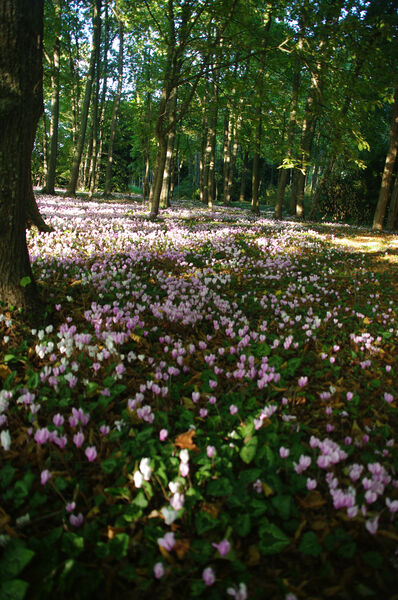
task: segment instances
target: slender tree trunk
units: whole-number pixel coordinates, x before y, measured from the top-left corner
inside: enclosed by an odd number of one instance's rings
[[[56,35],[53,51],[51,74],[51,86],[52,90],[51,103],[50,140],[48,167],[45,185],[43,191],[48,194],[55,195],[55,186],[58,144],[59,103],[60,87],[60,36]],[[56,0],[54,4],[58,19],[60,19],[60,14],[61,8],[59,0]]]
[[[66,196],[75,196],[80,166],[86,134],[89,109],[96,64],[100,45],[101,19],[101,8],[102,0],[95,0],[93,11],[93,37],[90,60],[89,71],[87,76],[84,99],[81,114],[81,122],[78,142],[74,153],[70,179],[67,187]]]
[[[110,137],[109,141],[107,165],[105,179],[104,197],[109,197],[111,190],[111,180],[113,156],[113,152],[114,142],[116,134],[118,115],[122,91],[123,81],[123,69],[124,47],[124,39],[123,22],[119,19],[119,44],[118,67],[118,84],[116,96],[114,104],[111,125]]]
[[[43,0],[3,0],[0,4],[0,72],[7,73],[8,77],[2,80],[2,92],[0,106],[0,300],[6,305],[22,306],[28,308],[40,307],[40,301],[30,264],[25,233],[26,206],[29,201],[29,194],[33,195],[31,175],[31,158],[37,125],[43,109],[42,74]]]
[[[387,229],[394,230],[398,229],[398,173],[397,173],[391,197],[390,206],[387,224]]]
[[[266,23],[263,35],[259,68],[256,81],[256,107],[255,130],[254,152],[252,170],[252,188],[251,211],[255,214],[259,214],[259,175],[260,157],[262,137],[262,117],[264,82],[264,71],[268,45],[268,35],[270,28],[273,5],[269,1],[267,4]]]
[[[42,179],[46,182],[48,171],[48,148],[47,125],[47,120],[45,111],[43,110],[42,118],[43,128],[42,144],[43,156],[43,172]],[[45,192],[44,188],[42,192]]]
[[[215,83],[214,82],[213,90],[214,94],[210,117],[208,145],[208,158],[209,162],[208,167],[207,192],[207,204],[209,209],[212,210],[216,195],[215,174],[216,147],[217,125],[218,108],[217,89]]]
[[[154,174],[154,178],[151,186],[149,198],[150,210],[150,218],[154,218],[158,215],[160,199],[160,195],[162,186],[164,169],[166,160],[167,150],[167,140],[166,135],[163,136],[158,134],[158,148],[155,163]]]
[[[233,141],[232,144],[230,163],[228,171],[227,184],[225,200],[225,204],[230,204],[232,200],[232,191],[234,175],[235,167],[239,144],[238,140],[238,136],[240,128],[241,122],[241,117],[239,116],[236,121],[233,127],[232,136]]]
[[[161,192],[160,197],[160,208],[166,208],[170,206],[170,199],[169,192],[170,194],[171,172],[173,155],[175,138],[176,133],[174,127],[168,134],[167,142],[167,146],[166,157],[163,176]]]
[[[149,197],[149,175],[150,167],[149,156],[149,152],[147,148],[144,151],[144,171],[143,192],[143,202],[145,203]]]
[[[103,137],[105,118],[105,112],[108,72],[108,62],[109,40],[109,25],[108,2],[105,2],[104,33],[104,39],[102,69],[102,74],[103,82],[102,84],[99,113],[99,118],[98,147],[96,155],[95,166],[91,182],[89,196],[92,197],[97,187],[97,183],[99,179],[101,168],[101,163],[103,144]]]
[[[397,154],[398,146],[398,84],[395,89],[393,110],[390,131],[390,139],[381,184],[378,201],[374,215],[373,226],[373,230],[382,231],[388,202],[390,198],[394,166]]]
[[[227,108],[224,119],[224,136],[223,159],[223,199],[225,204],[229,203],[230,199],[228,201],[227,196],[228,184],[230,171],[231,155],[231,146],[232,140],[233,126],[230,112]]]
[[[243,165],[241,177],[240,193],[239,200],[240,202],[244,202],[245,200],[246,183],[246,179],[248,164],[248,152],[246,151],[244,155]]]
[[[88,175],[88,180],[89,198],[92,199],[95,189],[95,185],[96,173],[99,138],[99,99],[100,77],[100,59],[98,55],[98,62],[96,68],[96,80],[92,105],[93,105],[92,112],[92,134],[90,167]]]
[[[298,97],[300,78],[300,70],[297,64],[293,77],[292,92],[292,97],[287,136],[287,160],[290,164],[293,154],[293,143],[297,120],[297,113]],[[277,199],[275,207],[275,219],[281,219],[282,217],[283,204],[288,176],[287,168],[282,167],[278,183],[277,195]]]
[[[259,212],[259,176],[260,156],[260,152],[262,132],[262,120],[260,115],[257,126],[256,131],[256,149],[253,157],[252,174],[252,188],[251,211],[258,216]]]

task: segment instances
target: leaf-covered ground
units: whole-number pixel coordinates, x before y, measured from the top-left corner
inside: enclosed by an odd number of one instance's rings
[[[28,233],[28,241],[35,274],[53,322],[42,330],[30,330],[15,311],[4,308],[0,318],[0,462],[1,598],[152,598],[318,599],[397,598],[398,561],[397,342],[397,239],[341,226],[286,223],[252,217],[241,209],[218,209],[211,213],[189,204],[164,211],[157,223],[147,219],[141,203],[111,203],[40,197],[41,211],[56,230],[49,234]]]

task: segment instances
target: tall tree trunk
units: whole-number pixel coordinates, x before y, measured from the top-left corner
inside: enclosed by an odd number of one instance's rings
[[[164,168],[162,184],[161,192],[160,197],[160,208],[166,208],[170,206],[170,199],[169,195],[170,191],[171,175],[172,162],[174,149],[175,138],[176,132],[174,126],[170,131],[167,138],[167,145],[166,158]],[[175,105],[176,101],[177,97],[175,97]]]
[[[87,180],[87,186],[89,190],[89,198],[92,199],[95,189],[95,177],[97,162],[98,149],[99,139],[98,140],[99,132],[99,99],[100,77],[100,58],[98,55],[98,62],[96,66],[96,79],[92,104],[92,111],[91,115],[92,123],[92,129],[90,161],[90,167]]]
[[[72,139],[74,148],[77,146],[79,130],[80,112],[80,79],[75,65],[79,62],[79,42],[77,36],[73,45],[72,44],[71,36],[69,31],[66,31],[66,39],[68,52],[69,66],[72,77],[71,90],[72,116]],[[76,50],[76,58],[73,54],[73,46]]]
[[[150,168],[149,155],[149,151],[147,147],[144,151],[144,170],[143,191],[143,202],[145,203],[149,197],[149,176]]]
[[[31,175],[31,158],[37,125],[43,109],[42,74],[43,0],[3,0],[0,4],[0,72],[8,74],[1,82],[0,119],[1,123],[0,132],[0,301],[7,305],[23,306],[29,308],[39,307],[40,301],[30,264],[25,232],[26,207],[29,200],[29,194],[33,195]]]
[[[293,143],[297,120],[297,113],[298,97],[300,78],[300,69],[297,64],[293,75],[292,92],[292,96],[287,136],[287,160],[289,165],[291,161],[293,153]],[[282,167],[278,183],[277,195],[277,199],[275,207],[275,219],[281,219],[282,217],[283,204],[288,176],[288,172],[287,168]]]
[[[252,172],[252,188],[251,211],[255,214],[259,214],[259,170],[262,135],[262,115],[263,101],[264,79],[264,72],[268,43],[268,34],[270,29],[273,4],[267,2],[267,10],[265,18],[266,20],[265,29],[263,34],[262,45],[259,68],[256,83],[256,88],[257,102],[255,123],[256,123],[254,150]]]
[[[86,134],[89,109],[96,64],[100,45],[101,19],[101,8],[102,0],[96,0],[93,9],[93,36],[90,60],[89,69],[87,76],[84,99],[81,114],[81,123],[79,133],[79,138],[74,153],[70,179],[67,187],[66,196],[75,196],[80,166]]]
[[[390,206],[387,224],[387,229],[394,230],[398,229],[398,173],[395,178],[395,181],[391,197]]]
[[[166,134],[162,135],[158,131],[158,146],[154,170],[154,176],[149,195],[150,213],[150,217],[154,218],[158,215],[160,199],[160,195],[162,186],[164,169],[166,160],[167,150],[167,139]]]
[[[108,2],[105,3],[104,32],[104,39],[102,69],[102,74],[103,82],[102,84],[98,123],[99,121],[98,146],[93,174],[91,182],[89,196],[92,197],[97,187],[97,182],[98,182],[101,169],[101,161],[103,145],[103,137],[105,117],[106,94],[107,90],[108,72],[108,62],[109,40],[109,27]]]
[[[231,149],[233,126],[231,117],[229,109],[226,109],[224,120],[224,133],[223,156],[223,200],[226,204],[231,200],[227,200],[227,196],[228,182],[230,170],[231,156]]]
[[[246,182],[246,178],[248,165],[248,154],[247,150],[244,154],[243,164],[241,178],[240,192],[239,201],[241,202],[245,201]]]
[[[59,102],[60,88],[60,38],[57,34],[54,44],[51,71],[51,86],[52,90],[51,103],[50,138],[48,166],[44,192],[51,195],[55,195],[55,185],[58,145]],[[54,3],[57,20],[60,21],[61,6],[59,0],[56,0]]]
[[[225,203],[230,204],[232,200],[232,191],[234,176],[235,167],[239,144],[238,139],[239,141],[239,133],[242,120],[241,116],[238,116],[233,126],[232,135],[232,145],[230,161],[228,172],[227,181],[226,193],[225,198]]]
[[[252,187],[251,210],[252,212],[257,215],[259,214],[259,182],[260,150],[261,145],[262,129],[262,120],[260,114],[257,124],[255,142],[256,146],[253,158],[252,173]]]
[[[113,149],[117,126],[118,115],[121,97],[123,82],[123,70],[124,48],[124,38],[123,23],[120,19],[118,24],[119,28],[119,44],[118,67],[118,85],[113,109],[110,134],[105,182],[104,196],[107,197],[110,195],[111,189],[112,161],[113,163]]]
[[[209,125],[208,150],[208,166],[207,189],[207,204],[209,209],[212,211],[216,195],[215,174],[216,146],[218,108],[217,87],[215,82],[213,82],[213,94],[212,103],[210,111]]]
[[[47,178],[48,168],[48,145],[47,124],[47,120],[45,111],[43,110],[42,116],[43,130],[42,140],[43,162],[43,172],[42,178],[45,182]],[[42,192],[45,192],[44,188]]]
[[[383,228],[384,220],[388,202],[390,198],[394,166],[397,154],[398,146],[398,84],[395,89],[394,100],[391,124],[389,145],[386,158],[379,195],[373,221],[373,230],[381,231]]]

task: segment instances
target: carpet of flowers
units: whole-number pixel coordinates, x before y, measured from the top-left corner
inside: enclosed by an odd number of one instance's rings
[[[28,242],[34,273],[51,317],[43,328],[29,328],[14,309],[0,309],[0,545],[0,598],[149,598],[268,599],[331,598],[393,598],[398,572],[397,332],[398,296],[392,270],[374,269],[366,254],[333,241],[357,233],[346,227],[279,222],[232,208],[217,208],[213,213],[186,203],[163,211],[157,221],[149,220],[140,202],[97,202],[41,196],[40,211],[55,230],[51,233],[28,232]]]

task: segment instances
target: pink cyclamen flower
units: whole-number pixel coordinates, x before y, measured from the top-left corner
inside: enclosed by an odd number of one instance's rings
[[[170,551],[174,548],[176,542],[175,540],[174,533],[172,532],[167,532],[164,536],[163,538],[159,538],[157,539],[158,545],[164,548],[165,550]]]
[[[77,515],[71,514],[69,518],[71,525],[77,528],[81,526],[83,524],[84,518],[81,512]]]
[[[287,458],[289,456],[290,452],[290,450],[288,448],[281,446],[279,450],[280,457],[283,458]]]
[[[66,511],[69,513],[73,512],[73,511],[76,507],[76,503],[73,501],[67,504],[66,505]]]
[[[393,402],[394,398],[392,394],[385,392],[384,395],[384,400],[389,404]]]
[[[236,405],[232,404],[231,404],[229,408],[231,416],[232,415],[233,415],[237,413],[238,411],[238,407]]]
[[[302,388],[306,386],[308,382],[308,377],[304,376],[303,376],[298,379],[298,384],[300,388]]]
[[[375,517],[373,520],[369,519],[365,522],[365,526],[368,531],[371,535],[375,535],[376,534],[378,529],[378,525],[379,517]]]
[[[187,476],[189,473],[189,464],[187,463],[181,462],[179,468],[180,473],[182,477],[187,477]]]
[[[204,582],[207,586],[210,586],[214,584],[216,579],[215,576],[213,569],[210,567],[208,567],[203,570],[202,574],[202,578]]]
[[[301,455],[299,459],[299,463],[298,464],[294,462],[294,468],[297,474],[300,474],[308,468],[312,462],[310,457],[305,455]]]
[[[102,436],[107,435],[110,431],[110,427],[107,425],[101,425],[100,428],[100,432]]]
[[[165,571],[164,566],[162,562],[157,562],[154,566],[154,568],[153,569],[155,578],[159,579],[163,577],[165,573]]]
[[[317,486],[317,481],[313,479],[309,478],[307,478],[307,482],[306,484],[307,488],[309,491],[314,490]]]
[[[52,417],[54,418],[52,419],[55,426],[58,427],[62,426],[64,422],[64,417],[60,414],[58,413]]]
[[[210,445],[208,445],[206,449],[207,455],[210,458],[214,457],[214,456],[216,453],[216,448],[214,446]]]
[[[160,430],[159,434],[159,438],[161,442],[165,441],[168,435],[168,430],[163,428],[163,429]]]
[[[48,482],[51,477],[51,475],[50,471],[46,469],[41,472],[41,477],[40,475],[41,480],[41,484],[44,485]]]
[[[226,556],[229,552],[231,547],[230,543],[227,539],[223,539],[218,543],[212,543],[212,546],[217,549],[221,557],[222,557]]]
[[[398,500],[395,500],[391,501],[390,498],[387,497],[385,502],[386,502],[387,507],[388,507],[390,512],[393,514],[398,511]]]
[[[73,437],[73,441],[76,447],[80,448],[82,445],[84,441],[84,434],[81,432],[77,432]]]
[[[253,488],[258,494],[262,493],[263,489],[261,480],[259,479],[257,479],[253,484]]]
[[[93,462],[96,459],[97,455],[97,451],[95,446],[90,446],[85,449],[85,454],[89,462]]]
[[[208,410],[205,408],[201,408],[199,412],[201,418],[205,418],[208,414]]]
[[[170,504],[175,511],[177,511],[183,508],[185,501],[185,496],[179,492],[176,492],[172,497],[170,500]]]
[[[36,431],[34,437],[35,442],[40,445],[46,443],[48,440],[50,433],[47,428],[41,428]]]

